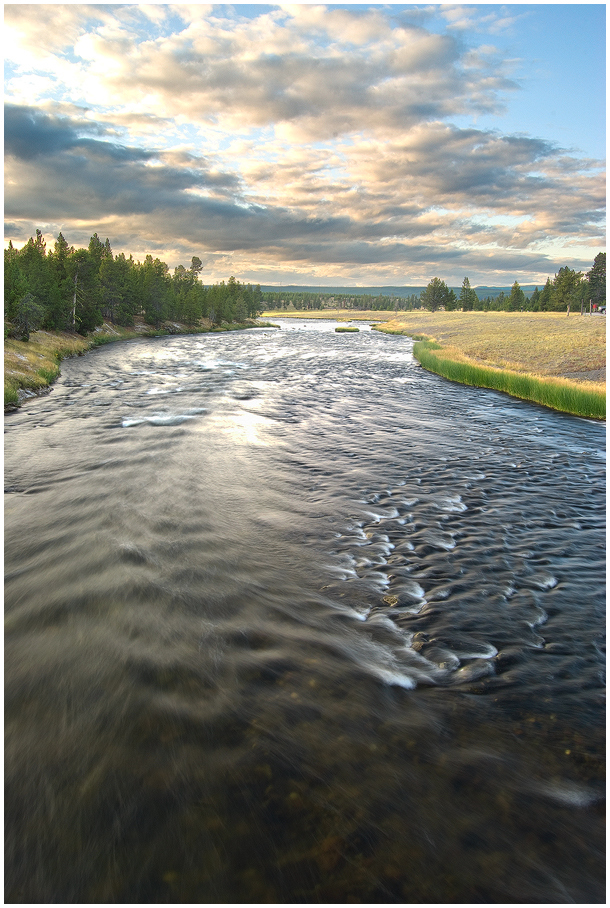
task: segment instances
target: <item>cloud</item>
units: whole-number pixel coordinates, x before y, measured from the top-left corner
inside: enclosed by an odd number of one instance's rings
[[[42,156],[53,155],[89,141],[80,136],[82,132],[102,135],[107,131],[101,126],[86,120],[78,121],[63,117],[51,116],[28,106],[7,104],[5,108],[4,117],[5,153],[27,161]]]
[[[441,14],[450,26],[441,33],[426,26],[440,8],[332,8],[310,5],[283,5],[243,12],[239,6],[7,6],[12,43],[7,46],[5,208],[12,230],[59,224],[71,243],[96,230],[126,252],[152,251],[189,260],[195,252],[212,268],[235,266],[336,274],[416,275],[420,281],[430,269],[475,267],[494,272],[500,265],[532,271],[546,267],[551,240],[564,250],[601,243],[605,188],[600,162],[577,159],[546,140],[456,125],[457,119],[501,111],[506,94],[520,89],[511,77],[511,65],[490,42],[465,42],[464,29],[499,30],[510,26],[501,7],[441,7]]]
[[[371,138],[338,148],[333,156],[294,148],[274,162],[252,162],[238,175],[215,168],[213,162],[184,148],[167,151],[120,145],[108,127],[64,116],[58,118],[24,106],[7,106],[5,137],[7,142],[5,211],[8,218],[31,218],[48,223],[87,222],[109,236],[125,233],[154,245],[166,234],[182,249],[256,257],[259,262],[326,265],[335,269],[375,266],[429,267],[480,260],[489,264],[492,252],[515,267],[528,260],[530,268],[545,257],[531,248],[551,231],[569,236],[590,230],[596,204],[603,204],[603,185],[590,195],[594,207],[578,208],[578,178],[550,144],[524,137],[503,137],[473,129],[461,130],[434,123],[416,128],[399,140],[382,144]],[[501,212],[515,218],[513,225],[476,222],[478,210]],[[551,165],[549,175],[542,174],[545,161]],[[534,221],[529,217],[532,207],[538,212]]]
[[[361,130],[365,118],[368,129],[402,129],[417,122],[472,110],[487,111],[498,107],[498,92],[514,89],[497,60],[485,70],[485,58],[481,56],[476,79],[472,78],[470,65],[463,65],[463,52],[453,36],[435,34],[414,26],[393,27],[381,10],[356,11],[301,5],[276,8],[254,19],[237,15],[230,19],[212,13],[191,18],[186,28],[151,39],[147,31],[134,25],[134,7],[110,7],[86,25],[82,6],[69,13],[63,38],[53,27],[45,45],[60,51],[71,43],[76,56],[81,96],[96,104],[117,105],[161,118],[183,116],[191,122],[216,123],[228,129],[288,123],[302,136],[317,140]],[[35,44],[39,49],[40,29],[32,25],[32,13],[13,16],[19,46],[33,55]],[[139,7],[145,17],[151,13],[147,7]],[[177,14],[193,15],[180,9]],[[71,78],[67,69],[62,78]]]
[[[27,62],[40,63],[42,58],[60,52],[73,45],[78,38],[86,24],[93,20],[102,21],[108,17],[109,12],[82,4],[47,5],[43,4],[4,4],[4,51],[6,58],[23,63]]]
[[[21,106],[7,105],[5,113],[5,141],[7,186],[5,192],[5,212],[38,210],[43,218],[56,217],[88,218],[93,211],[99,217],[114,214],[148,213],[152,210],[175,205],[185,192],[209,189],[217,193],[239,185],[236,175],[207,169],[205,160],[188,154],[169,153],[166,157],[163,152],[128,146],[102,139],[83,136],[83,132],[107,133],[107,129],[87,121],[71,120],[67,117],[55,117]]]

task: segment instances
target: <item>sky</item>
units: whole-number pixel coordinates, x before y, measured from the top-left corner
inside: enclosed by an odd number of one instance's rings
[[[114,253],[159,257],[172,268],[199,256],[205,283],[235,278],[251,283],[334,286],[425,285],[435,276],[457,287],[467,275],[472,285],[540,284],[564,266],[587,272],[605,245],[605,4],[271,4],[8,4],[4,6],[5,107],[5,242],[19,247],[40,228],[50,249],[60,231],[71,246],[86,246],[94,233],[110,241]]]

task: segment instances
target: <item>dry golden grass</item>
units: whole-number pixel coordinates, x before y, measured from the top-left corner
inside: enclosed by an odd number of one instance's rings
[[[567,378],[580,384],[592,383],[598,391],[605,383],[606,348],[605,335],[605,316],[573,315],[569,317],[561,313],[449,312],[414,312],[399,313],[388,321],[388,329],[404,333],[425,335],[443,346],[444,354],[453,359],[524,373],[550,377]]]
[[[30,341],[26,342],[9,338],[4,340],[4,379],[5,403],[16,402],[18,389],[39,390],[47,386],[59,372],[59,359],[83,352],[91,346],[87,339],[73,334],[60,334],[37,331],[31,335]]]
[[[15,406],[19,399],[18,391],[25,390],[42,391],[59,376],[59,364],[63,358],[75,355],[79,355],[92,348],[101,339],[117,339],[135,335],[129,330],[106,325],[96,334],[84,337],[74,333],[37,331],[32,333],[28,342],[5,337],[4,346],[4,394],[5,406]]]

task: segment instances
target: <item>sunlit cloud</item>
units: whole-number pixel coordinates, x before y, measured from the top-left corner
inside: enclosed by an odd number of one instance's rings
[[[568,152],[556,141],[476,126],[477,117],[501,116],[509,97],[520,90],[515,61],[503,54],[493,36],[516,27],[529,12],[485,6],[335,8],[286,4],[258,8],[247,16],[239,6],[153,5],[115,6],[6,6],[6,16],[5,210],[9,239],[24,241],[41,224],[51,234],[59,226],[71,242],[85,244],[93,231],[110,237],[116,251],[158,253],[173,265],[199,254],[212,280],[227,277],[226,268],[248,277],[278,274],[356,281],[418,283],[444,267],[447,278],[467,268],[483,277],[516,267],[536,281],[581,251],[585,260],[603,243],[605,194],[604,163]]]

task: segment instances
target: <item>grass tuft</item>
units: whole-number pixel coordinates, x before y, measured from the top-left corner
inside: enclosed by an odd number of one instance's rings
[[[4,406],[11,408],[18,406],[19,401],[18,388],[10,379],[5,379],[4,388]]]
[[[60,373],[60,369],[59,365],[54,365],[48,368],[45,367],[39,368],[36,374],[42,378],[45,384],[50,384],[56,380]]]
[[[335,328],[335,333],[348,333],[359,332],[360,328],[353,326],[340,326]]]

